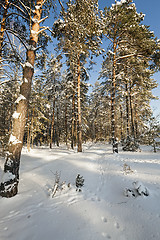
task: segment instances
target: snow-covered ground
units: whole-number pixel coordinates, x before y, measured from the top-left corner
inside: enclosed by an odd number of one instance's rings
[[[160,240],[160,152],[154,153],[147,147],[143,147],[141,152],[133,153],[120,151],[119,154],[112,154],[111,146],[106,144],[90,144],[85,144],[83,153],[77,153],[64,147],[49,149],[47,148],[35,149],[28,153],[24,148],[21,161],[19,192],[16,196],[10,199],[0,198],[0,240],[94,240],[112,239],[115,240]],[[126,197],[124,193],[126,188],[132,190],[137,183],[133,186],[132,182],[141,181],[141,189],[147,189],[149,196],[142,195]],[[81,191],[76,191],[75,180],[79,173],[84,179],[84,185]],[[55,180],[59,177],[62,190],[58,189],[53,197],[52,197]],[[1,166],[3,166],[3,162],[1,158]]]

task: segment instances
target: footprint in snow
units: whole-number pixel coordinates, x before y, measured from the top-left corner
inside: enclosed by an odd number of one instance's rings
[[[115,222],[114,226],[118,229],[120,228],[119,223]]]
[[[111,236],[105,232],[102,232],[102,236],[108,239],[111,239]]]
[[[107,223],[107,218],[103,216],[102,215],[101,220],[105,223]]]

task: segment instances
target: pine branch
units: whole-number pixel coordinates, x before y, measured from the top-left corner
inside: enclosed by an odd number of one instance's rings
[[[12,34],[20,40],[20,41],[26,49],[27,50],[28,50],[27,46],[19,35],[16,31],[9,29],[7,29],[5,30]]]
[[[131,54],[123,56],[116,58],[116,61],[127,58],[134,56],[144,57],[143,56],[143,55],[135,53],[134,53],[132,54]]]
[[[26,10],[29,16],[30,16],[30,12],[28,11],[28,7],[22,2],[20,1],[22,0],[18,0],[20,3]]]
[[[29,19],[18,13],[13,12],[9,14],[8,14],[6,18],[6,19],[10,17],[11,15],[15,15],[19,16],[24,19],[28,21],[29,21]]]
[[[0,85],[2,85],[6,83],[11,82],[18,81],[15,79],[9,79],[11,80],[6,80],[0,83]],[[8,75],[8,77],[12,77],[10,76]]]
[[[12,5],[20,11],[25,15],[28,15],[22,10],[24,9],[22,9],[18,6],[13,3],[10,3],[10,5]]]
[[[10,38],[7,32],[6,33],[6,34],[8,38],[10,45],[12,49],[16,56],[17,54],[18,56],[19,61],[20,59],[23,60],[19,53],[17,52],[16,51],[14,48]]]

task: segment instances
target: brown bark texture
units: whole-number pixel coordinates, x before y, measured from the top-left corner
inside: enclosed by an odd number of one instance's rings
[[[81,113],[81,106],[80,91],[80,86],[81,82],[80,73],[80,60],[78,55],[78,68],[77,73],[78,71],[77,87],[77,96],[78,100],[77,98],[78,102],[78,152],[82,152],[82,129],[81,124],[82,126]]]
[[[114,53],[113,58],[113,62],[112,79],[111,96],[111,134],[112,138],[113,154],[114,152],[118,153],[118,145],[116,137],[115,126],[115,105],[116,89],[116,49],[117,45],[116,40],[114,40],[113,45],[113,51]]]
[[[2,59],[2,49],[4,37],[5,28],[6,24],[6,19],[9,5],[9,1],[7,0],[5,0],[4,9],[3,18],[1,22],[1,26],[0,37],[0,62]],[[0,63],[1,65],[1,61]]]
[[[28,103],[31,91],[31,86],[34,69],[35,55],[35,51],[38,40],[39,25],[39,21],[41,18],[41,14],[42,10],[43,0],[38,0],[35,7],[34,14],[33,20],[34,19],[32,27],[30,35],[29,46],[26,55],[26,61],[23,67],[23,82],[20,88],[20,95],[16,102],[16,110],[12,118],[13,119],[12,126],[12,130],[11,135],[9,141],[9,152],[6,159],[4,166],[4,176],[0,185],[0,196],[9,198],[14,196],[18,193],[19,173],[20,162],[21,152],[23,144],[23,140],[24,132],[26,121],[26,117],[28,109]]]

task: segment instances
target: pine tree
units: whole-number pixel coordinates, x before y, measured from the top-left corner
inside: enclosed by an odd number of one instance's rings
[[[85,0],[77,1],[73,1],[69,0],[67,4],[67,9],[66,12],[61,2],[59,1],[62,7],[62,14],[64,21],[60,24],[60,28],[62,33],[61,42],[64,52],[71,56],[70,59],[73,63],[76,81],[75,82],[77,86],[77,104],[78,110],[77,114],[78,126],[78,152],[82,152],[82,133],[81,98],[81,70],[90,54],[90,51],[96,52],[98,46],[101,41],[99,37],[98,37],[100,29],[100,22],[98,16],[98,5],[97,1],[83,1]]]
[[[130,79],[134,72],[136,72],[136,77],[141,73],[136,71],[137,67],[136,62],[141,61],[147,69],[148,63],[152,56],[156,48],[155,40],[153,35],[146,26],[140,24],[144,17],[143,13],[137,14],[135,4],[132,3],[132,0],[125,1],[115,2],[110,9],[105,8],[104,16],[102,16],[103,26],[103,33],[111,42],[110,46],[110,50],[108,51],[106,60],[103,62],[103,66],[101,74],[102,77],[106,78],[106,84],[110,84],[111,114],[111,128],[112,136],[113,152],[119,150],[114,147],[114,143],[118,135],[118,130],[115,117],[118,113],[118,107],[119,97],[122,97],[121,90],[124,85],[123,90],[125,93],[126,117],[127,133],[128,136],[130,134],[129,130],[130,126],[129,119],[130,121],[129,112],[129,108],[131,104],[129,92]],[[132,129],[133,127],[133,110],[132,112]],[[135,60],[133,66],[130,62]]]

